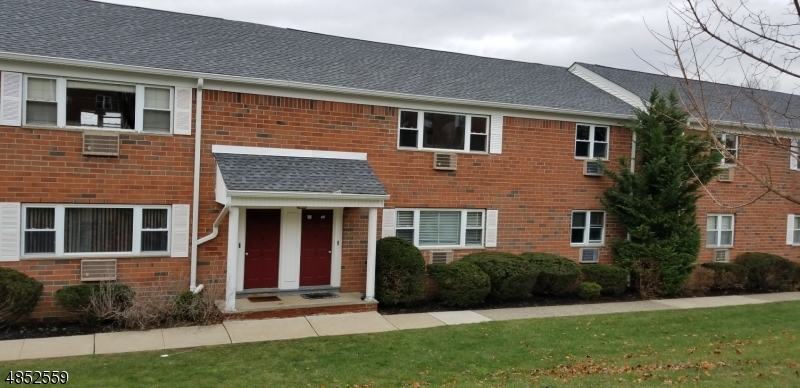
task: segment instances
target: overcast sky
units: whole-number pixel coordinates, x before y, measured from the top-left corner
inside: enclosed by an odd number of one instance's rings
[[[659,53],[660,45],[647,28],[667,32],[668,0],[498,0],[490,1],[468,0],[164,0],[105,0],[109,2],[230,19],[360,39],[567,67],[574,62],[586,62],[627,69],[654,72],[651,65],[661,68],[674,62],[669,56]],[[734,66],[721,66],[710,69],[716,79],[732,83],[741,82],[741,72]],[[788,6],[788,0],[750,0],[750,7],[778,14]],[[779,89],[789,91],[794,85],[783,81]]]

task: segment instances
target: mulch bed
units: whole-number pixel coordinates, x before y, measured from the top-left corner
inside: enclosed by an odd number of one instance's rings
[[[22,324],[17,324],[6,328],[0,329],[0,340],[7,340],[54,337],[80,335],[100,333],[104,332],[119,331],[114,325],[106,324],[102,324],[94,326],[89,326],[79,322],[63,321],[46,321],[42,322],[29,322]]]

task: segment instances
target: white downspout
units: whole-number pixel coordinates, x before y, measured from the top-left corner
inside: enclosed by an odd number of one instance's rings
[[[196,105],[195,130],[194,178],[193,189],[192,218],[192,243],[190,269],[190,290],[195,292],[197,280],[197,261],[198,235],[199,205],[200,177],[201,138],[201,131],[203,79],[199,77],[197,82]]]

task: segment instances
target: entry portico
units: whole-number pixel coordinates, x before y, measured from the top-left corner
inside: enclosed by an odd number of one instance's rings
[[[216,201],[224,205],[229,214],[226,291],[225,310],[235,311],[237,293],[298,291],[327,289],[338,290],[341,284],[342,252],[345,208],[368,208],[367,265],[365,294],[368,301],[374,299],[375,259],[375,247],[377,236],[377,209],[382,207],[389,196],[367,161],[367,154],[357,153],[214,145],[212,149],[217,165],[216,188]]]

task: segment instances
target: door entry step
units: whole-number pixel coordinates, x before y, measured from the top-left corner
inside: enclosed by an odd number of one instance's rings
[[[302,294],[326,292],[335,293],[339,293],[340,289],[339,287],[325,286],[311,286],[309,287],[300,287],[299,289],[289,290],[281,290],[276,288],[262,289],[248,289],[237,292],[236,297],[239,298],[244,298],[268,296],[298,295]]]
[[[247,300],[254,303],[269,302],[273,302],[282,300],[277,296],[271,295],[269,296],[251,296],[247,297]]]

